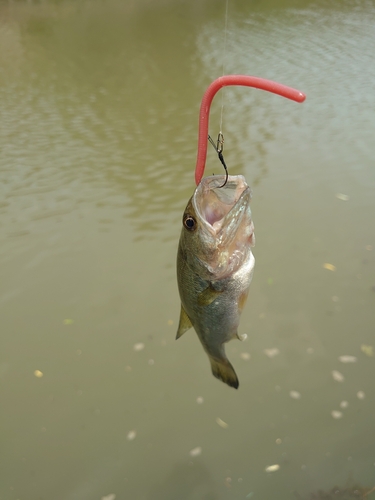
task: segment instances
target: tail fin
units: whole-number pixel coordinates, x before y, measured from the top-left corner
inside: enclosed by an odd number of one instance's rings
[[[233,367],[228,359],[223,359],[219,360],[210,356],[209,356],[212,372],[215,377],[232,387],[236,389],[239,387],[239,382],[236,374]]]

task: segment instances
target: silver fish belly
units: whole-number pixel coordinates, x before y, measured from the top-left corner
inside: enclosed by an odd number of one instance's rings
[[[221,188],[224,176],[214,176],[203,179],[196,189],[185,210],[183,217],[183,226],[180,239],[177,260],[177,275],[181,304],[180,322],[177,334],[177,338],[193,326],[209,358],[214,376],[231,386],[237,388],[239,384],[237,376],[225,353],[224,344],[233,338],[240,338],[237,331],[241,313],[246,301],[252,277],[255,261],[251,248],[255,241],[250,205],[250,190],[243,176],[229,176],[226,186]]]

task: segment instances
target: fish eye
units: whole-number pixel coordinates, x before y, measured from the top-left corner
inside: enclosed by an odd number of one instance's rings
[[[186,215],[183,220],[183,225],[184,223],[185,228],[191,231],[195,230],[196,226],[196,221],[192,216],[188,215]]]

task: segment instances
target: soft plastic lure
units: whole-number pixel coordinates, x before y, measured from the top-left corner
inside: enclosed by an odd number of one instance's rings
[[[199,121],[198,144],[197,160],[195,172],[195,181],[198,186],[204,174],[207,152],[207,146],[210,106],[215,95],[223,86],[247,86],[271,92],[300,103],[304,101],[307,96],[298,90],[273,81],[258,77],[245,75],[225,75],[213,81],[209,86],[203,96],[200,109]]]

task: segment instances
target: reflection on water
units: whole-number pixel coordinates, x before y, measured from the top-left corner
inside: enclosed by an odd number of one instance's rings
[[[153,23],[154,8],[129,8],[115,3],[110,10],[98,3],[82,9],[73,4],[61,7],[63,12],[50,4],[39,4],[34,7],[13,5],[7,13],[19,21],[14,38],[21,29],[26,48],[31,48],[17,78],[2,89],[4,98],[2,138],[6,145],[4,162],[18,178],[17,186],[9,186],[12,196],[23,193],[29,187],[46,190],[43,184],[47,168],[54,177],[49,184],[51,191],[68,186],[80,192],[79,198],[74,197],[75,204],[88,200],[112,197],[114,189],[130,207],[132,220],[138,220],[139,230],[147,233],[160,228],[161,217],[157,214],[166,207],[177,207],[182,189],[181,178],[188,179],[195,150],[195,129],[197,117],[194,109],[189,109],[181,89],[192,86],[186,79],[189,69],[185,67],[186,52],[193,42],[194,33],[188,33],[181,50],[170,59],[168,55],[171,41],[178,32],[166,34],[173,12],[166,16],[159,12],[158,23]],[[53,210],[66,210],[67,200],[53,201],[58,207]],[[149,215],[147,220],[142,216],[147,208]],[[186,23],[181,12],[182,27]],[[4,80],[9,78],[4,68]],[[10,28],[3,31],[8,35]]]
[[[317,498],[318,489],[329,494],[336,484],[343,495],[348,484],[370,489],[375,485],[375,444],[373,436],[375,348],[374,329],[375,244],[373,226],[375,176],[373,166],[374,93],[373,34],[375,11],[372,2],[247,1],[230,0],[226,51],[222,50],[225,2],[116,1],[18,1],[0,3],[0,307],[1,315],[0,360],[1,402],[0,499],[174,499],[293,498],[296,491],[303,498]],[[256,269],[241,327],[249,340],[228,344],[228,356],[235,362],[242,385],[237,394],[213,380],[193,330],[179,344],[174,342],[179,305],[175,274],[175,259],[182,212],[193,190],[199,102],[209,82],[222,74],[223,62],[226,73],[247,73],[274,79],[307,92],[307,101],[301,105],[261,91],[227,87],[213,102],[209,133],[216,136],[224,103],[225,158],[231,174],[242,173],[253,187],[252,209],[257,233]],[[222,171],[211,147],[206,174]],[[200,448],[201,456],[191,457],[189,451]]]

